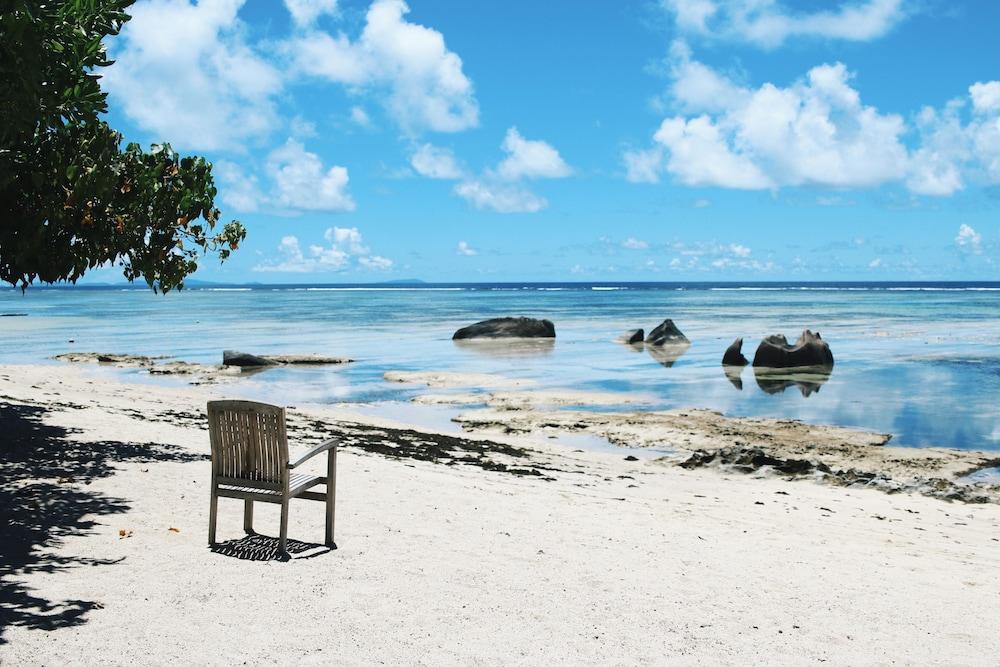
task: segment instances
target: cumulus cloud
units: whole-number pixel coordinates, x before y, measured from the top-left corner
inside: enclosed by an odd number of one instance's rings
[[[783,89],[769,82],[755,89],[738,86],[702,64],[691,60],[686,50],[677,47],[673,95],[681,107],[698,114],[692,117],[677,116],[665,118],[654,136],[654,145],[638,159],[634,152],[625,156],[631,180],[649,180],[660,170],[665,170],[685,184],[747,189],[766,189],[789,185],[867,186],[899,178],[905,173],[907,152],[900,139],[905,127],[902,118],[862,104],[859,93],[849,85],[850,75],[843,64],[814,66],[804,78]]]
[[[926,106],[917,116],[916,125],[920,135],[920,144],[912,154],[907,185],[915,193],[929,195],[949,195],[965,187],[965,181],[970,178],[993,184],[1000,183],[1000,81],[976,83],[968,88],[971,112],[966,115],[967,100],[959,98],[950,101],[940,111]]]
[[[474,256],[478,254],[478,251],[472,247],[466,241],[462,240],[463,241],[459,241],[456,249],[456,253],[463,256]]]
[[[213,174],[219,186],[219,198],[223,206],[229,207],[239,212],[254,212],[258,210],[265,199],[256,176],[245,172],[242,167],[235,163],[223,159],[213,164]]]
[[[851,83],[852,75],[842,63],[814,66],[805,77],[784,88],[769,82],[755,88],[741,86],[692,58],[685,44],[673,46],[671,100],[686,114],[667,117],[660,123],[650,147],[626,150],[622,156],[628,181],[656,183],[664,172],[689,186],[713,186],[738,189],[775,189],[788,186],[871,187],[893,182],[905,184],[913,193],[946,196],[962,188],[970,169],[990,183],[1000,182],[1000,102],[994,105],[994,89],[1000,96],[1000,82],[978,83],[969,88],[973,112],[967,122],[962,119],[967,100],[953,100],[941,110],[926,108],[915,119],[920,142],[911,150],[903,143],[909,129],[902,117],[865,105]]]
[[[624,248],[631,249],[647,249],[649,246],[648,242],[633,237],[629,237],[621,244]]]
[[[377,255],[373,255],[368,247],[364,245],[361,234],[357,228],[332,227],[325,232],[324,237],[329,244],[325,246],[316,243],[303,250],[298,238],[293,235],[283,237],[277,249],[277,258],[254,266],[254,271],[263,272],[292,273],[310,273],[337,272],[359,268],[375,270],[387,270],[393,266],[393,260]]]
[[[222,203],[238,212],[252,212],[264,209],[286,213],[293,213],[309,210],[337,212],[353,211],[356,206],[347,189],[349,179],[347,168],[340,166],[324,167],[319,155],[306,150],[303,144],[294,138],[289,138],[286,143],[270,152],[266,159],[263,171],[267,185],[263,185],[257,174],[227,160],[218,161],[213,168],[219,187],[219,198]]]
[[[969,91],[974,110],[977,112],[987,114],[1000,112],[1000,81],[991,81],[986,83],[978,82],[969,87]]]
[[[298,25],[303,26],[311,25],[320,16],[324,14],[335,14],[337,11],[337,0],[285,0],[286,7],[290,13],[294,22]]]
[[[547,206],[547,201],[521,185],[522,180],[565,178],[573,171],[554,147],[544,141],[526,139],[513,127],[508,129],[500,147],[506,155],[495,168],[485,168],[479,176],[466,172],[451,150],[427,144],[420,145],[411,156],[411,165],[416,172],[424,177],[449,180],[460,180],[453,189],[454,193],[478,209],[489,209],[503,213],[517,213],[536,212]]]
[[[982,254],[982,236],[977,231],[967,224],[961,224],[955,240],[956,245],[963,251],[978,254]]]
[[[461,58],[446,47],[443,35],[436,30],[407,21],[408,5],[401,0],[375,0],[369,8],[361,35],[355,40],[342,33],[335,36],[317,29],[306,29],[285,43],[284,48],[299,72],[348,86],[349,92],[372,90],[386,91],[386,110],[408,132],[428,131],[455,132],[477,126],[479,111],[471,80],[463,73]]]
[[[885,35],[905,17],[901,0],[856,0],[841,2],[832,8],[816,11],[795,11],[788,3],[777,0],[661,0],[661,4],[674,19],[678,30],[716,39],[746,42],[765,48],[775,48],[791,38],[811,38],[868,41]]]
[[[502,148],[508,155],[497,167],[497,172],[502,179],[517,180],[523,178],[561,178],[571,175],[571,170],[555,148],[543,141],[525,139],[514,126],[507,130]]]
[[[346,190],[349,178],[347,168],[335,165],[325,170],[318,155],[305,150],[303,144],[294,139],[289,139],[286,143],[269,154],[267,161],[267,170],[274,183],[273,201],[277,205],[299,210],[350,211],[355,210],[355,203]]]
[[[236,16],[245,0],[203,0],[196,4],[186,0],[152,0],[129,8],[131,19],[111,45],[111,55],[117,62],[103,71],[103,84],[116,108],[157,140],[169,140],[177,147],[193,150],[239,149],[246,140],[267,136],[279,123],[273,100],[284,86],[277,67],[256,53],[246,40],[242,24]]]
[[[445,148],[436,147],[428,143],[418,147],[411,157],[411,165],[418,174],[427,178],[452,180],[461,178],[464,172],[452,151]]]

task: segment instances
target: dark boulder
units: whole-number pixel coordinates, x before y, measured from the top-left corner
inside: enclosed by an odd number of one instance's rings
[[[626,331],[619,339],[623,344],[641,344],[644,340],[644,330],[641,328]]]
[[[507,317],[503,318],[495,318],[479,322],[456,331],[453,336],[453,340],[459,340],[475,338],[555,338],[555,329],[553,324],[550,320],[521,317],[516,318]]]
[[[722,360],[722,364],[726,366],[746,366],[749,362],[742,353],[743,338],[739,337],[728,347],[724,353]]]
[[[684,343],[689,342],[687,338],[675,325],[671,319],[665,319],[662,323],[652,330],[645,339],[646,345],[661,345],[673,343]]]
[[[223,366],[250,367],[258,367],[275,365],[275,362],[265,358],[250,354],[226,349],[223,353]]]
[[[758,347],[753,362],[753,367],[778,368],[789,368],[813,366],[833,367],[834,359],[828,344],[823,340],[818,332],[814,334],[807,328],[794,344],[789,344],[783,335],[775,335],[764,338]]]

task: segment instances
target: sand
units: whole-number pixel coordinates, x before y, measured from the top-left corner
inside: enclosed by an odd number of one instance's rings
[[[895,493],[761,473],[743,474],[717,467],[687,469],[655,459],[627,460],[619,453],[577,452],[555,447],[533,429],[506,434],[435,435],[327,407],[297,406],[289,412],[296,452],[330,434],[340,434],[336,551],[322,549],[322,504],[293,500],[289,532],[295,557],[286,563],[275,559],[276,507],[257,506],[257,538],[244,538],[240,502],[221,500],[219,538],[228,541],[215,553],[206,546],[209,468],[204,402],[225,395],[226,384],[171,388],[133,385],[66,363],[61,366],[0,366],[0,430],[3,435],[3,595],[0,664],[270,663],[337,664],[647,664],[678,663],[991,664],[1000,649],[1000,504],[949,502],[917,493]],[[714,439],[701,432],[698,443],[713,448]]]

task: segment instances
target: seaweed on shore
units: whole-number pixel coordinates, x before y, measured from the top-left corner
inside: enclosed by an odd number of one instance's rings
[[[687,469],[710,467],[723,467],[727,469],[748,474],[762,470],[771,471],[791,479],[820,476],[824,481],[840,486],[870,486],[889,493],[912,492],[944,500],[971,503],[992,503],[994,499],[974,486],[962,484],[938,477],[926,478],[903,483],[888,475],[854,469],[835,469],[824,463],[805,459],[776,457],[757,447],[735,445],[712,451],[700,449],[692,453],[690,457],[678,464]]]
[[[536,476],[548,481],[555,479],[545,473],[558,470],[531,461],[530,450],[489,440],[474,440],[452,435],[339,421],[332,422],[310,419],[304,422],[289,416],[289,433],[300,442],[308,440],[318,442],[330,437],[339,437],[342,446],[397,459],[408,459],[450,465],[472,465],[488,471],[506,473],[519,476]],[[497,458],[512,459],[506,462]]]

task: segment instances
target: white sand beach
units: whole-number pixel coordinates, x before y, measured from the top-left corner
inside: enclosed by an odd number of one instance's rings
[[[932,497],[715,468],[686,469],[650,459],[628,461],[620,454],[571,451],[530,433],[460,437],[423,434],[328,407],[296,406],[289,411],[290,436],[303,447],[341,433],[335,551],[322,549],[323,509],[319,502],[291,501],[292,561],[276,560],[277,507],[259,507],[254,524],[260,536],[244,538],[240,501],[220,500],[220,548],[208,548],[209,448],[204,416],[205,400],[225,395],[226,385],[171,388],[126,383],[78,365],[0,366],[0,423],[10,451],[3,484],[7,527],[0,664],[179,664],[183,663],[312,664],[688,664],[692,663],[991,664],[1000,646],[1000,504],[951,502]]]

